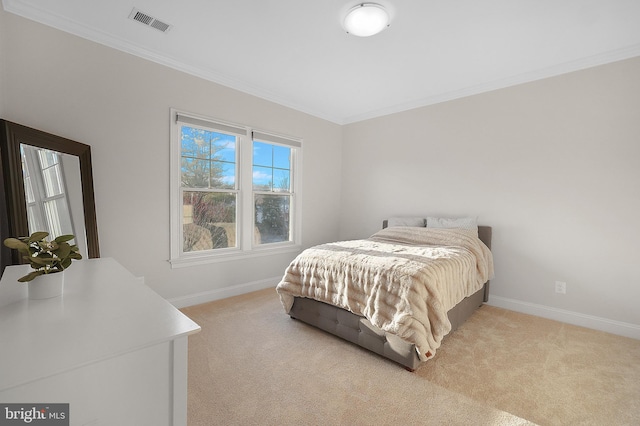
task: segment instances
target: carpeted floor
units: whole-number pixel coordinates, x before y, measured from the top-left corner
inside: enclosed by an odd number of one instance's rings
[[[274,289],[268,289],[181,310],[199,324],[203,331],[189,338],[189,425],[363,425],[408,424],[431,425],[635,425],[640,423],[640,341],[612,335],[483,305],[460,329],[447,338],[434,358],[411,374],[396,364],[291,318],[284,313]]]

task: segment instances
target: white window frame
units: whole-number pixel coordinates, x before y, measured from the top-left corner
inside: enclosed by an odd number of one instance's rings
[[[302,140],[252,128],[248,126],[231,123],[171,108],[170,127],[170,234],[171,256],[169,260],[172,268],[181,267],[293,252],[299,252],[301,245],[301,236],[302,226],[301,222]],[[236,239],[237,247],[193,252],[182,252],[183,234],[183,213],[181,192],[181,123],[237,135],[237,183],[236,218],[237,232]],[[259,136],[257,140],[278,145],[284,145],[292,148],[291,165],[291,190],[292,196],[290,220],[290,232],[292,236],[290,241],[255,245],[254,240],[254,215],[252,167],[252,161],[254,133]]]

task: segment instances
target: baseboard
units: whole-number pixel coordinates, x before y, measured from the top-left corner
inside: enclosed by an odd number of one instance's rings
[[[202,292],[190,295],[173,298],[167,300],[177,308],[182,308],[195,305],[239,295],[271,287],[275,289],[277,283],[281,280],[281,276],[247,283]]]
[[[603,318],[546,306],[498,296],[490,295],[488,305],[558,321],[640,340],[640,325]],[[266,279],[208,291],[167,300],[177,308],[182,308],[239,295],[268,288],[275,288],[281,276]]]
[[[622,322],[560,309],[550,307],[497,296],[490,295],[488,305],[494,306],[514,311],[537,316],[587,328],[593,329],[640,340],[640,325]]]

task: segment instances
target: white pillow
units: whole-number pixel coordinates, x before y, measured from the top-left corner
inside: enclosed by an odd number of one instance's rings
[[[436,228],[450,228],[465,229],[474,230],[477,234],[478,229],[477,222],[477,218],[473,217],[453,218],[427,217],[426,221],[427,227]]]
[[[426,226],[425,218],[413,217],[392,217],[388,219],[388,227],[399,226],[424,227]]]

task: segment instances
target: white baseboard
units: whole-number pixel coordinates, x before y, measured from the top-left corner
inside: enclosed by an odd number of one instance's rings
[[[281,280],[281,276],[237,285],[222,288],[174,298],[167,300],[177,308],[182,308],[195,305],[239,295],[271,287],[275,289],[277,283]]]
[[[612,320],[565,310],[550,307],[497,296],[490,295],[488,305],[494,306],[514,311],[541,317],[588,328],[636,339],[640,339],[640,325]]]
[[[560,309],[503,297],[490,295],[488,305],[575,325],[636,339],[640,340],[640,325],[613,320]],[[275,288],[281,276],[227,287],[175,298],[168,301],[178,308],[182,308],[239,295],[267,288]]]

